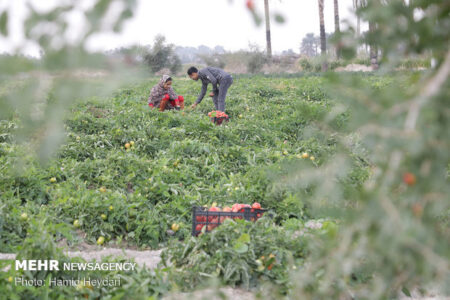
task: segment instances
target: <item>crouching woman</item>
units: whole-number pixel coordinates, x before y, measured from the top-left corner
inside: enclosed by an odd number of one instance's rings
[[[177,95],[172,87],[172,78],[168,75],[163,75],[159,83],[152,88],[150,95],[148,99],[148,105],[152,108],[159,108],[159,111],[163,111],[169,109],[184,109],[184,96],[177,96]]]

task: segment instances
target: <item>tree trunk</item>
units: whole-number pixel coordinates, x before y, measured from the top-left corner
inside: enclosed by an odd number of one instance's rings
[[[361,17],[357,16],[357,24],[356,33],[358,39],[360,36],[360,18]]]
[[[265,11],[265,15],[266,33],[267,50],[267,54],[268,58],[272,58],[271,36],[270,24],[269,5],[268,0],[264,0]]]
[[[361,34],[360,24],[361,22],[359,14],[356,15],[357,20],[356,29],[356,38],[359,39]],[[355,11],[356,14],[358,9],[360,6],[361,8],[361,1],[359,0],[353,0],[353,7]],[[357,55],[359,55],[361,51],[365,50],[360,46],[358,46],[357,49]]]
[[[340,26],[339,9],[339,5],[338,0],[334,0],[334,15],[335,29],[335,33],[336,35],[340,33]],[[336,58],[339,59],[340,59],[340,48],[338,44],[336,47]]]
[[[370,55],[371,65],[373,70],[377,70],[379,66],[378,63],[378,48],[376,44],[377,43],[372,42],[370,45]],[[376,28],[376,24],[374,22],[370,21],[369,22],[369,32],[372,33],[374,32]]]
[[[322,65],[322,71],[326,71],[328,68],[326,60],[326,36],[325,32],[324,13],[324,0],[318,0],[319,9],[320,29],[320,41],[321,47]]]
[[[357,21],[356,34],[356,38],[359,39],[360,37],[360,18],[361,17],[357,16]],[[357,46],[357,55],[361,54],[360,53],[361,47],[359,46]]]

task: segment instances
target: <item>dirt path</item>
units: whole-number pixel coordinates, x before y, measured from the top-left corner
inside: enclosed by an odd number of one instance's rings
[[[70,251],[64,252],[70,257],[80,257],[87,261],[97,260],[98,261],[105,257],[123,258],[132,259],[136,262],[139,266],[144,267],[151,269],[156,268],[161,259],[160,254],[161,256],[162,249],[158,250],[149,250],[141,251],[124,249],[112,248],[104,248],[99,250],[83,251]],[[15,259],[16,254],[10,253],[0,253],[0,260],[11,260]]]
[[[152,269],[157,267],[157,264],[161,261],[161,257],[160,257],[162,250],[149,250],[141,251],[124,249],[108,248],[104,248],[104,249],[97,251],[82,252],[82,251],[73,251],[68,252],[68,257],[81,257],[87,261],[94,260],[94,259],[98,261],[105,257],[111,256],[117,258],[122,258],[133,259],[139,266],[148,268]]]
[[[193,299],[217,300],[228,299],[251,300],[256,299],[254,294],[252,292],[244,290],[245,289],[226,287],[217,289],[206,289],[194,291],[190,293],[173,293],[166,296],[161,299],[166,300],[180,300],[184,299],[188,300]]]
[[[350,64],[344,67],[339,67],[334,70],[337,72],[369,72],[373,71],[371,67],[369,66],[358,64]]]

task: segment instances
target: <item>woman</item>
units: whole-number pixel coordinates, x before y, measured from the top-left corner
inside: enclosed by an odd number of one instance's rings
[[[172,87],[172,78],[168,75],[163,75],[159,83],[152,88],[148,101],[149,106],[153,108],[155,107],[159,108],[159,111],[163,111],[167,109],[184,109],[184,100],[183,96],[177,96],[175,92]]]

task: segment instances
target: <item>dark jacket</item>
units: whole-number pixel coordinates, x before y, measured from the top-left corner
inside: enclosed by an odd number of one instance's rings
[[[216,93],[218,92],[218,88],[217,85],[220,85],[220,82],[227,79],[232,76],[230,76],[230,74],[221,69],[213,67],[207,67],[205,68],[200,70],[198,73],[199,78],[202,82],[202,87],[201,92],[196,101],[197,104],[200,103],[206,94],[208,84],[211,83],[213,87],[213,92]]]

